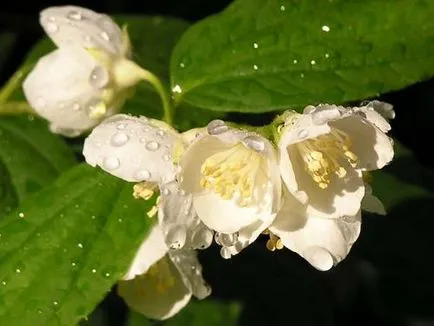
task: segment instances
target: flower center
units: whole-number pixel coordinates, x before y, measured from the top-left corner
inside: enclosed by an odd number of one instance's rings
[[[306,170],[321,189],[326,189],[331,182],[332,175],[336,175],[340,178],[344,178],[346,176],[347,172],[346,168],[341,164],[346,161],[353,167],[357,166],[358,158],[351,150],[352,143],[349,135],[339,129],[333,128],[329,134],[319,136],[313,139],[306,140],[297,144],[297,147],[305,164]]]
[[[248,148],[241,143],[240,143],[225,151],[219,152],[209,157],[203,164],[201,168],[202,178],[200,182],[201,187],[218,193],[224,199],[231,199],[235,194],[239,196],[239,205],[245,206],[252,201],[252,197],[254,189],[256,176],[261,166],[263,158],[261,154],[252,149]]]

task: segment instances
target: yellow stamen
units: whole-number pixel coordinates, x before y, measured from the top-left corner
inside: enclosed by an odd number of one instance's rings
[[[269,240],[267,240],[266,244],[266,248],[271,251],[280,250],[284,248],[283,244],[280,238],[275,235],[269,231],[267,233],[269,236]]]
[[[143,198],[141,199],[148,200],[153,196],[156,185],[155,183],[146,182],[142,182],[135,185],[134,184],[133,190],[134,188],[133,197],[136,199]]]
[[[255,182],[257,174],[264,162],[261,154],[247,147],[240,142],[229,149],[224,151],[219,152],[209,157],[201,166],[202,179],[200,181],[200,186],[205,189],[218,193],[224,199],[231,199],[234,195],[238,195],[238,201],[241,206],[246,206],[252,201],[254,193]]]
[[[154,206],[152,206],[150,210],[147,212],[147,216],[150,218],[154,217],[157,213],[158,212],[158,208],[155,204]]]
[[[143,289],[139,287],[141,293],[140,294],[145,296],[149,293],[154,293],[163,294],[167,292],[171,288],[175,285],[175,277],[173,276],[172,267],[168,261],[168,257],[164,257],[150,267],[150,268],[145,274],[140,276],[142,278],[149,283],[147,287]],[[154,292],[149,290],[153,288]]]
[[[325,189],[330,185],[333,175],[335,175],[339,178],[344,178],[347,174],[347,169],[342,165],[343,161],[348,162],[352,167],[356,167],[358,162],[358,158],[355,153],[351,151],[352,144],[349,135],[339,129],[333,128],[330,134],[321,135],[313,139],[306,140],[297,144],[297,147],[305,165],[306,170],[311,176],[313,180],[321,189]]]

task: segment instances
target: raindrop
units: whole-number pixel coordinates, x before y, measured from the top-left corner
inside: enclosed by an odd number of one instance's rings
[[[322,27],[322,31],[327,32],[331,31],[330,30],[330,27],[326,25],[323,25]]]
[[[107,272],[103,275],[108,278],[109,276],[110,278],[110,273]]]
[[[200,227],[196,230],[194,232],[191,239],[192,245],[194,249],[204,249],[208,248],[211,244],[213,239],[213,231],[203,226],[201,227]]]
[[[74,103],[72,107],[73,110],[76,111],[80,110],[80,104],[76,103]]]
[[[167,188],[163,188],[162,191],[163,195],[167,195],[166,196],[170,194],[170,190]]]
[[[304,78],[305,77],[304,73],[301,73],[300,76],[302,78]]]
[[[43,311],[40,309],[38,309],[37,312],[38,314],[42,314]]]
[[[222,247],[220,251],[220,255],[225,259],[229,259],[231,258],[231,254],[229,248],[223,247]]]
[[[22,212],[21,212],[18,214],[20,218],[24,218],[25,216],[26,215]]]
[[[92,220],[95,220],[96,218],[95,214],[94,216],[93,214],[91,217]]]
[[[122,130],[126,128],[126,125],[124,123],[119,123],[116,127],[118,130]]]
[[[96,273],[96,269],[92,269],[92,273],[96,274],[94,273]]]
[[[111,138],[111,144],[116,147],[122,146],[128,142],[129,138],[129,136],[128,135],[124,133],[118,132]]]
[[[91,72],[89,79],[90,84],[94,87],[98,88],[102,88],[106,86],[108,84],[109,80],[109,75],[107,69],[101,66],[96,66]]]
[[[220,233],[219,238],[219,240],[222,246],[227,247],[233,246],[238,239],[238,235],[237,233],[229,234]]]
[[[330,57],[329,53],[325,53],[325,58],[329,58]]]
[[[162,130],[158,130],[156,134],[161,137],[163,137],[165,134],[166,133]]]
[[[182,93],[182,89],[180,85],[176,85],[172,88],[172,92],[175,93]]]
[[[259,47],[258,43],[254,42],[256,43],[253,43],[253,48],[257,49]]]
[[[296,60],[295,58],[293,61],[294,64],[297,64],[298,62],[297,58]]]
[[[76,267],[76,263],[74,262],[71,263],[72,267]]]
[[[108,33],[104,31],[103,30],[100,34],[100,35],[104,40],[108,42],[110,41],[110,37]]]
[[[115,157],[108,157],[104,159],[103,163],[104,167],[108,170],[113,170],[117,169],[120,165],[120,160]]]
[[[315,65],[316,63],[316,61],[315,60],[311,60],[310,64],[311,62],[311,65]]]
[[[258,66],[257,65],[253,65],[253,69],[256,70],[258,70]]]
[[[158,142],[152,140],[152,141],[147,142],[145,147],[146,147],[147,150],[152,151],[156,151],[160,146]]]
[[[299,138],[302,139],[306,138],[308,135],[308,131],[304,129],[303,129],[299,131],[298,134]]]
[[[22,272],[21,271],[18,267],[16,270],[17,275],[18,274]]]
[[[58,30],[58,25],[56,23],[52,22],[47,22],[46,25],[46,29],[48,33],[56,33]]]
[[[265,144],[263,140],[260,137],[256,136],[247,136],[247,137],[243,139],[243,143],[245,146],[258,152],[263,152],[265,149]]]
[[[184,66],[186,65],[182,62],[178,65],[182,68],[186,67]]]
[[[118,223],[122,223],[123,221],[122,217],[121,219],[120,217],[118,220]]]
[[[69,19],[78,21],[82,20],[83,16],[82,15],[79,11],[71,11],[67,14],[67,18]]]
[[[83,244],[82,243],[78,243],[77,246],[82,249],[83,248]]]
[[[166,235],[166,241],[171,249],[179,249],[183,247],[185,243],[187,234],[187,231],[184,225],[182,225],[177,224],[169,227],[169,228]]]
[[[280,8],[281,11],[285,11],[286,9],[287,8],[283,5],[281,5]]]
[[[135,173],[135,178],[139,181],[145,181],[149,180],[151,176],[150,172],[144,169],[140,170]]]
[[[1,283],[4,287],[7,283],[6,281],[2,281]]]
[[[207,130],[210,135],[216,135],[221,134],[229,130],[229,128],[225,123],[224,121],[220,120],[212,120],[207,126]]]
[[[165,154],[164,156],[163,154],[163,160],[166,161],[170,161],[171,158],[169,154]]]
[[[57,306],[59,304],[57,303],[59,302],[55,301],[54,300],[53,305]]]

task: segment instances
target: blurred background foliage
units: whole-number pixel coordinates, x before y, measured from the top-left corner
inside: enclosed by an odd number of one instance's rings
[[[204,267],[204,276],[213,288],[212,298],[202,302],[194,302],[174,318],[166,322],[152,322],[130,312],[113,290],[82,325],[98,326],[121,325],[135,326],[144,325],[323,325],[399,325],[422,326],[434,325],[434,156],[432,152],[432,127],[434,123],[434,80],[432,79],[392,93],[384,94],[379,98],[393,104],[397,114],[392,123],[394,138],[413,152],[414,156],[405,151],[399,154],[394,163],[385,169],[386,173],[374,179],[374,188],[394,199],[384,198],[390,213],[384,217],[365,214],[361,236],[347,259],[329,272],[318,272],[297,255],[287,250],[271,253],[266,250],[264,238],[230,261],[221,259],[216,247],[201,253],[200,257]],[[0,11],[0,80],[3,84],[21,63],[26,54],[43,34],[38,22],[38,12],[47,6],[62,5],[66,2],[34,0],[30,2],[9,1],[2,3]],[[89,1],[72,1],[68,3],[87,7],[111,14],[128,13],[154,15],[167,15],[180,18],[193,22],[220,11],[229,4],[230,0],[164,0],[152,1],[115,0]],[[230,119],[259,124],[271,118],[270,114],[249,116],[237,114],[229,114]]]

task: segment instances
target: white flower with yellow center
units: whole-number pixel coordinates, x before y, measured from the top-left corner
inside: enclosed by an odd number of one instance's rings
[[[302,114],[287,112],[281,117],[285,122],[279,127],[280,137],[278,145],[280,154],[280,171],[284,182],[290,192],[302,203],[307,204],[307,214],[311,216],[331,218],[338,218],[342,216],[354,216],[358,214],[365,191],[362,172],[381,168],[391,161],[394,154],[392,141],[385,133],[391,128],[387,121],[378,113],[374,109],[373,104],[362,107],[346,108],[330,105],[308,106]]]
[[[200,135],[188,148],[180,160],[180,179],[181,188],[187,192],[193,194],[193,206],[202,222],[211,229],[216,231],[216,241],[223,246],[221,253],[223,257],[228,258],[242,249],[257,238],[261,232],[271,224],[279,207],[281,191],[281,185],[277,162],[277,152],[269,141],[257,134],[230,128],[222,120],[214,120],[208,124],[208,133]]]
[[[118,293],[132,309],[150,318],[157,319],[168,319],[183,308],[190,301],[192,294],[199,299],[207,297],[212,291],[203,279],[201,266],[194,250],[181,249],[177,250],[169,250],[164,240],[163,234],[159,226],[154,226],[139,249],[128,271],[118,286]]]
[[[267,247],[272,250],[276,249],[280,249],[284,246],[300,255],[318,270],[325,271],[329,269],[344,259],[348,254],[352,246],[359,236],[361,227],[361,216],[360,211],[353,216],[344,216],[333,219],[329,219],[307,214],[307,207],[299,202],[296,198],[285,189],[284,203],[275,220],[269,228],[270,235],[270,239],[267,243]]]
[[[107,172],[126,181],[137,183],[134,188],[136,197],[140,198],[149,199],[159,187],[160,194],[158,205],[147,214],[152,216],[158,213],[159,222],[168,246],[174,249],[187,248],[202,249],[206,248],[212,243],[213,233],[199,220],[193,207],[192,196],[179,188],[176,178],[179,169],[176,164],[191,139],[197,133],[187,133],[184,137],[164,122],[143,117],[138,118],[122,114],[118,114],[107,119],[97,126],[85,140],[83,152],[87,163],[93,166],[98,166]]]
[[[125,28],[123,32],[114,21],[106,15],[97,13],[88,9],[72,6],[62,7],[51,7],[42,11],[40,15],[40,22],[45,31],[58,48],[40,59],[25,80],[23,86],[24,93],[28,101],[35,111],[50,122],[50,127],[53,132],[73,137],[95,126],[104,118],[118,112],[127,95],[127,90],[137,83],[140,79],[144,79],[145,72],[129,59],[131,50],[130,42]]]

